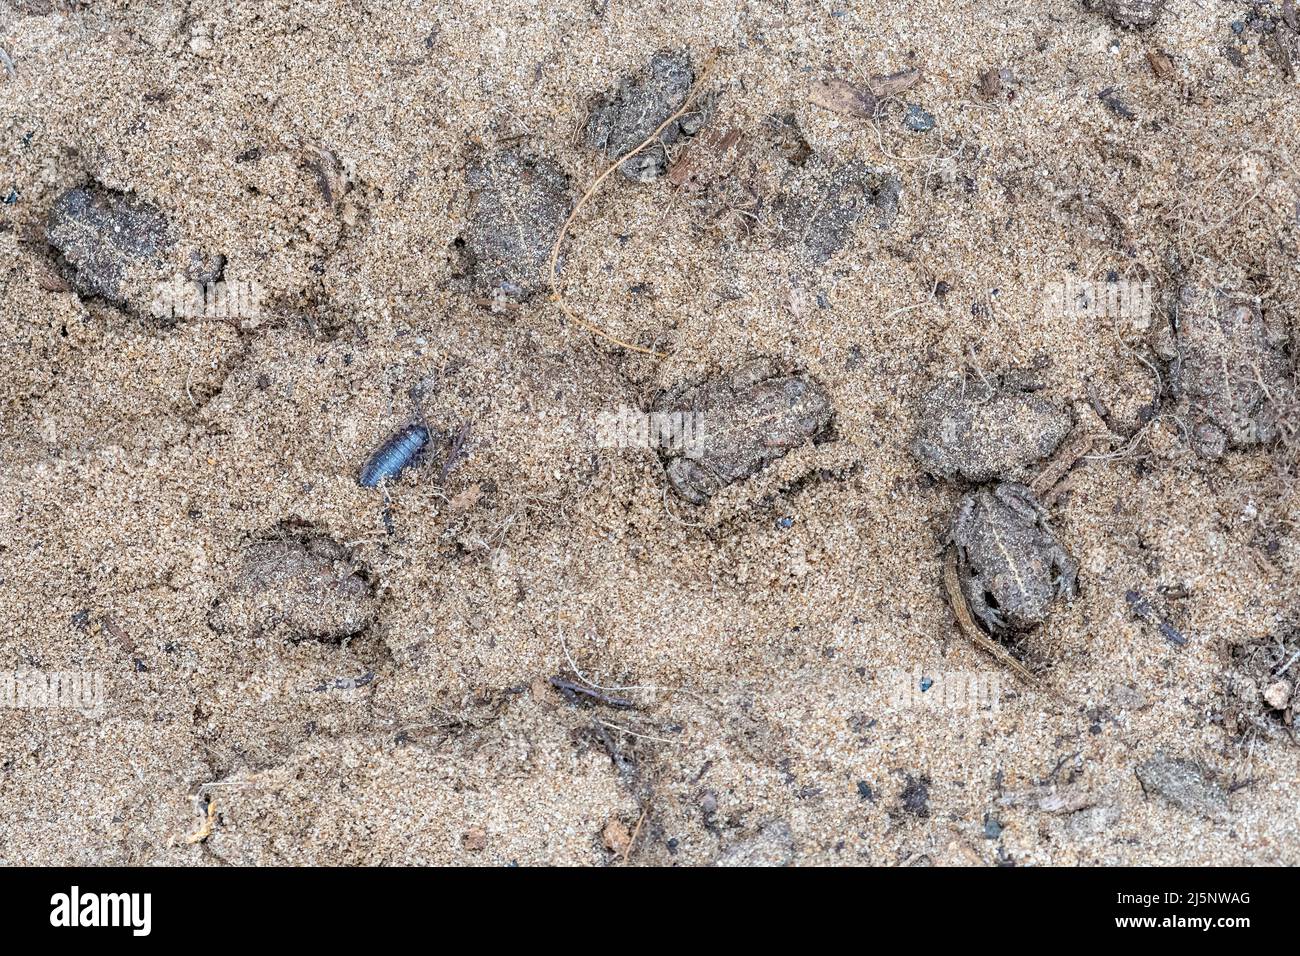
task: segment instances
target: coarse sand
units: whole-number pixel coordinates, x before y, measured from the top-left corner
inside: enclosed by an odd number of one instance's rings
[[[1076,0],[681,4],[603,0],[165,2],[0,0],[0,258],[0,676],[0,862],[11,864],[1033,864],[1300,864],[1300,758],[1294,716],[1263,701],[1264,685],[1300,676],[1259,649],[1300,647],[1300,501],[1293,394],[1281,440],[1205,458],[1190,448],[1152,338],[1169,297],[1188,277],[1250,295],[1300,343],[1300,57],[1291,3],[1171,0],[1151,28],[1127,29]],[[1102,434],[1051,501],[1052,529],[1079,564],[1079,593],[1023,641],[1043,683],[1029,688],[965,638],[942,587],[948,521],[967,484],[926,476],[910,451],[923,398],[944,378],[1031,373],[1082,434]],[[520,148],[559,167],[575,200],[611,163],[582,136],[592,106],[661,50],[685,50],[706,75],[711,136],[668,147],[671,163],[740,133],[684,183],[606,178],[569,227],[557,279],[568,311],[633,350],[566,318],[545,287],[516,302],[474,292],[455,273],[472,200],[465,171],[478,155]],[[835,407],[834,440],[805,444],[697,506],[671,493],[658,455],[601,440],[607,417],[733,369],[757,355],[816,381]],[[161,321],[139,297],[124,306],[79,293],[45,231],[57,198],[86,184],[152,205],[172,224],[168,269],[222,260],[220,281],[257,289],[262,309]],[[771,236],[772,211],[788,165],[805,176],[859,162],[899,181],[896,216],[862,219],[825,262]],[[1066,314],[1052,294],[1065,284],[1146,283],[1155,304],[1149,317]],[[356,480],[373,449],[416,420],[435,436],[423,458],[379,490]],[[812,91],[836,77],[863,89],[908,69],[920,77],[867,114],[825,108]],[[38,706],[11,691],[33,675],[89,675],[95,707]],[[1210,813],[1143,785],[1135,768],[1168,757],[1214,796]],[[307,603],[273,626],[237,603],[264,580]],[[310,603],[337,568],[359,606]],[[277,546],[293,561],[257,578]]]

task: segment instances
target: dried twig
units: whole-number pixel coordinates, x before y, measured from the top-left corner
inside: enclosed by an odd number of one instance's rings
[[[634,829],[631,834],[622,856],[622,865],[627,865],[630,853],[636,842],[648,813],[648,804],[642,810]]]
[[[1003,646],[990,638],[974,621],[961,588],[958,574],[956,548],[950,547],[945,561],[944,582],[950,603],[961,630],[974,645],[992,656],[1032,687],[1041,689],[1042,681]]]
[[[451,472],[464,454],[464,446],[470,431],[470,422],[463,421],[453,440],[446,460],[441,470],[440,479],[445,484]]]
[[[1098,446],[1109,442],[1110,436],[1096,432],[1083,432],[1073,437],[1067,444],[1063,446],[1030,483],[1031,490],[1038,496],[1045,506],[1050,507],[1065,489],[1065,482],[1073,468]]]
[[[189,846],[206,841],[214,832],[217,817],[216,800],[209,797],[206,813],[206,817],[202,825],[193,833],[186,837],[185,841]]]
[[[558,690],[571,702],[576,702],[579,695],[588,697],[600,703],[620,709],[630,709],[636,706],[632,701],[607,695],[598,689],[580,684],[557,675],[549,678],[549,683]]]
[[[816,84],[810,90],[808,98],[811,103],[833,112],[869,120],[875,117],[878,107],[878,99],[870,89],[838,78],[833,78]]]

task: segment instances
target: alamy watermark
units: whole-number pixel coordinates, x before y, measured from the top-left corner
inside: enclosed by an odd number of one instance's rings
[[[676,453],[689,458],[701,458],[705,450],[705,429],[704,414],[697,412],[645,412],[631,407],[622,407],[615,411],[600,414],[597,423],[597,443],[600,448],[657,450]]]
[[[103,674],[95,672],[29,670],[0,672],[0,708],[28,710],[76,710],[88,716],[98,716],[103,713],[105,697]]]
[[[177,278],[157,286],[149,310],[154,317],[163,320],[192,319],[247,319],[261,316],[263,309],[263,292],[256,283],[241,281],[198,282]]]
[[[50,899],[51,910],[49,921],[52,927],[129,927],[135,937],[150,936],[152,893],[138,893],[82,892],[78,885],[72,885],[69,892],[53,894]]]
[[[955,671],[927,672],[918,667],[910,669],[896,668],[885,671],[884,680],[890,706],[900,709],[920,709],[961,711],[977,716],[992,716],[998,712],[1003,691],[1002,675],[996,671]]]
[[[1090,280],[1067,276],[1062,279],[1045,285],[1043,291],[1043,309],[1049,315],[1064,318],[1105,319],[1118,320],[1126,323],[1136,331],[1149,328],[1154,308],[1154,287],[1149,280],[1138,281],[1125,279]]]

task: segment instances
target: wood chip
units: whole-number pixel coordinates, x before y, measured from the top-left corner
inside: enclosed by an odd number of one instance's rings
[[[874,118],[878,104],[876,96],[867,88],[839,79],[831,79],[814,85],[809,95],[809,101],[826,109],[845,115],[868,119]]]
[[[487,845],[487,831],[481,827],[475,827],[465,832],[462,836],[462,844],[465,850],[472,852],[479,852],[485,849]]]
[[[739,127],[729,127],[724,132],[711,127],[705,127],[682,152],[669,170],[668,179],[673,186],[680,186],[712,165],[720,166],[732,151],[740,152],[737,148],[744,133]]]
[[[1045,506],[1050,508],[1066,489],[1065,481],[1074,467],[1095,449],[1109,445],[1112,435],[1094,431],[1077,433],[1065,444],[1057,452],[1030,483],[1030,488],[1040,499]]]
[[[981,72],[977,86],[979,94],[983,99],[994,99],[1003,91],[1002,71],[996,68],[990,68]]]
[[[920,71],[913,69],[908,69],[891,74],[874,76],[869,83],[875,95],[881,99],[897,95],[905,91],[917,83],[921,76]]]
[[[482,490],[480,484],[476,483],[469,486],[454,496],[450,502],[450,507],[453,512],[464,512],[469,510],[482,498]]]
[[[607,850],[619,857],[624,855],[630,847],[632,840],[632,834],[628,827],[618,817],[613,817],[605,825],[602,831],[602,839]]]

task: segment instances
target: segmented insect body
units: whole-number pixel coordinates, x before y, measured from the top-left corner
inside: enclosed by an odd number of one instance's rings
[[[422,425],[413,425],[400,430],[381,446],[369,459],[360,472],[359,481],[363,487],[374,488],[384,479],[393,479],[406,467],[410,464],[429,441],[430,431]]]

